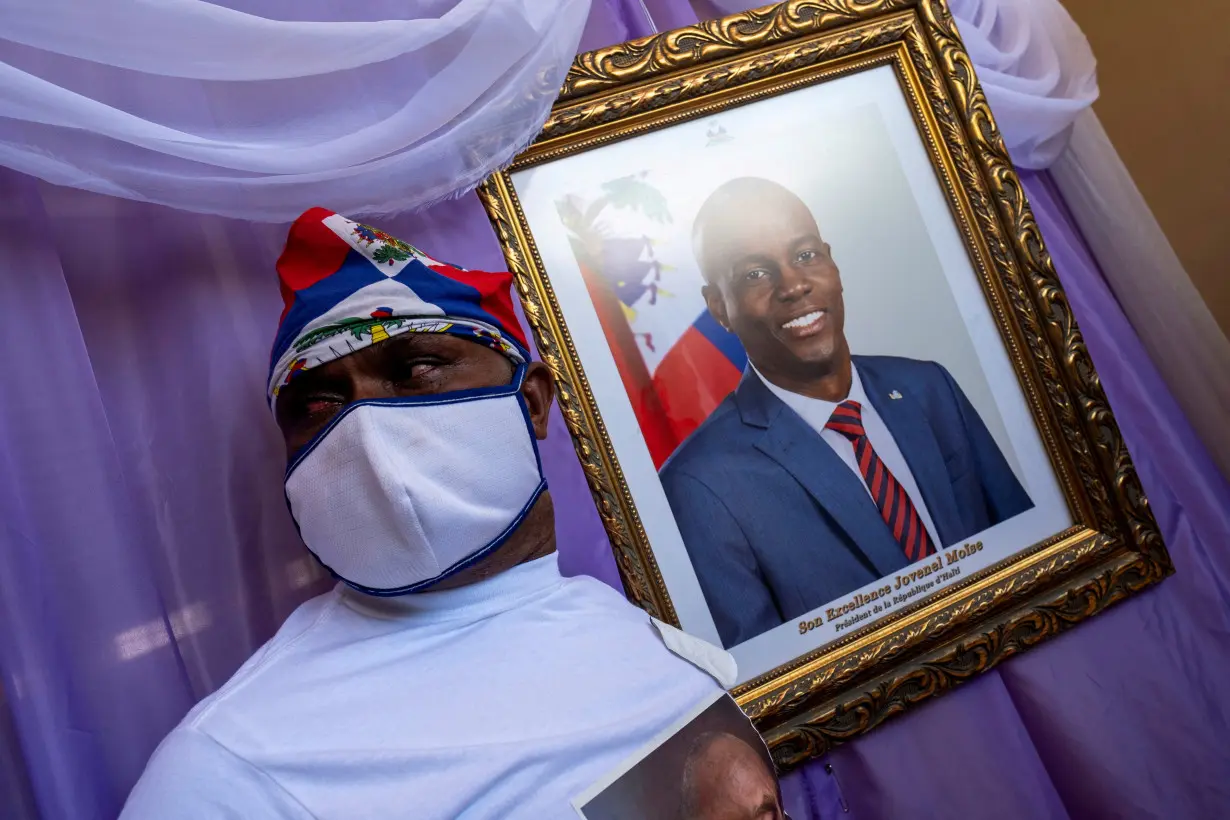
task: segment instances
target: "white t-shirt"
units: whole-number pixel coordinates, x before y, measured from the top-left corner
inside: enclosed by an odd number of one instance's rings
[[[602,583],[587,577],[564,579],[552,554],[464,588],[382,599],[361,595],[341,586],[302,605],[224,687],[198,704],[158,748],[121,814],[127,820],[175,820],[179,818],[474,818],[576,818],[568,801],[721,687],[713,678],[668,650],[647,615]]]
[[[867,396],[856,367],[851,365],[852,381],[847,398],[860,403],[864,431],[873,449],[913,503],[934,545],[942,545],[918,486],[905,458],[888,428]],[[831,402],[790,392],[770,382],[753,365],[753,370],[769,390],[804,420],[830,447],[841,459],[866,489],[866,484],[860,471],[851,441],[839,432],[827,429],[826,425],[840,402]]]

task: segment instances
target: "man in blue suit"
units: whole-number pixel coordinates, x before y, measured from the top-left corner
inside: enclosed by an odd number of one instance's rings
[[[704,297],[715,320],[739,337],[750,363],[739,385],[679,448],[661,470],[663,484],[724,645],[733,646],[1032,508],[1032,503],[979,416],[951,375],[939,363],[887,356],[852,356],[844,332],[844,305],[839,271],[810,211],[797,196],[776,183],[755,177],[728,181],[710,196],[694,221],[693,247],[705,279]]]

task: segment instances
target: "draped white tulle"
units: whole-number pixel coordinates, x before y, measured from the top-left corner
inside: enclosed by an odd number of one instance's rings
[[[1089,43],[1065,9],[1055,0],[950,0],[950,9],[1001,131],[1005,136],[1015,165],[1036,170],[1048,168],[1065,147],[1074,120],[1097,99],[1096,65]]]
[[[8,0],[0,5],[0,164],[64,185],[196,211],[262,221],[289,221],[310,204],[325,202],[341,212],[368,213],[418,208],[472,187],[531,140],[547,114],[574,54],[589,10],[589,0],[467,0],[349,4],[341,20],[334,4],[317,0],[249,0],[241,11],[201,0],[110,0],[106,3],[82,3],[77,0]]]
[[[1057,0],[949,0],[949,6],[1015,164],[1026,169],[1046,169],[1063,149],[1075,118],[1097,98],[1096,65],[1087,39]],[[762,4],[747,0],[703,0],[704,4],[723,13],[736,13]]]

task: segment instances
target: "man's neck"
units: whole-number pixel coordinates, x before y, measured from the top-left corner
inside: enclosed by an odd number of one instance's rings
[[[831,402],[841,402],[849,396],[853,378],[853,368],[851,358],[847,355],[834,367],[809,373],[773,371],[764,369],[754,365],[761,377],[780,389],[803,396]]]
[[[544,492],[506,543],[472,566],[429,587],[430,591],[454,589],[488,579],[518,565],[550,555],[556,551],[556,542],[552,499],[548,492]]]

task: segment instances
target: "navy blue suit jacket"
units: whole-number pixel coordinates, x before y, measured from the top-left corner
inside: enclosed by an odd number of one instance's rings
[[[906,566],[904,552],[887,527],[861,480],[802,418],[776,397],[749,368],[740,384],[681,446],[661,469],[661,479],[724,646],[731,647]],[[1034,506],[974,408],[948,372],[937,363],[894,357],[854,357],[866,394],[892,434],[913,475],[943,547],[952,545]]]

